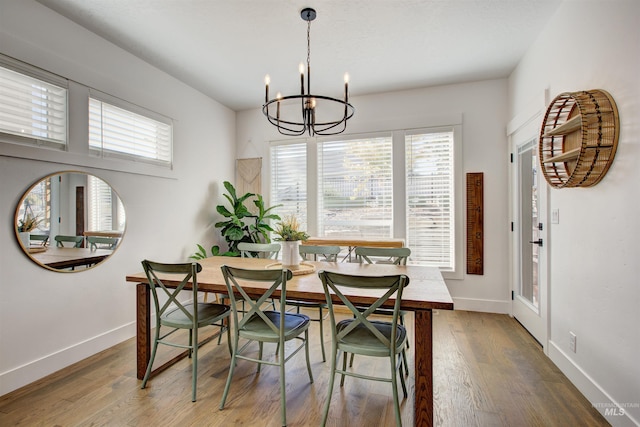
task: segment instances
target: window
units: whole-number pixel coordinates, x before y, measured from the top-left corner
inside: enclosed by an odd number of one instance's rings
[[[402,238],[412,252],[408,263],[438,267],[450,278],[461,278],[461,271],[456,262],[463,258],[462,226],[456,218],[461,217],[462,201],[459,188],[461,184],[460,125],[409,131],[400,130],[368,137],[310,139],[289,144],[271,143],[271,205],[284,204],[275,210],[280,216],[293,213],[307,221],[305,226],[313,235],[360,238]]]
[[[454,157],[453,130],[444,132],[424,133],[405,136],[407,208],[406,212],[407,220],[407,245],[412,249],[411,260],[421,265],[436,266],[450,270],[454,269],[454,222]]]
[[[124,207],[120,199],[110,185],[104,181],[92,175],[87,175],[88,199],[88,226],[87,231],[101,231],[124,230],[125,224],[125,212]]]
[[[271,206],[283,205],[277,208],[278,214],[283,218],[289,215],[294,215],[298,220],[303,229],[308,229],[307,212],[307,155],[306,142],[292,144],[271,146]]]
[[[393,199],[391,156],[392,141],[391,136],[382,137],[335,141],[318,142],[318,156],[319,234],[328,237],[332,236],[362,238],[389,238],[393,236],[392,223],[393,219],[392,215]]]
[[[168,123],[156,120],[110,104],[101,100],[91,97],[89,101],[89,149],[104,156],[124,157],[170,166],[172,161],[172,126]]]
[[[30,67],[25,64],[15,64],[16,69],[25,70],[25,74],[4,66],[10,60],[3,57],[0,60],[0,132],[11,136],[8,142],[13,142],[62,148],[66,147],[67,141],[67,96],[66,81],[52,75],[50,79],[60,84],[55,84],[29,75]],[[47,73],[34,69],[34,74],[48,77]]]

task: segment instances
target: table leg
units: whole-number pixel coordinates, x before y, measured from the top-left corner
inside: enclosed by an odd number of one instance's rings
[[[140,283],[136,285],[136,297],[137,311],[136,315],[137,327],[136,353],[137,355],[137,379],[143,379],[146,372],[148,362],[150,358],[151,347],[150,330],[150,319],[151,315],[150,304],[150,292],[149,288],[146,284]]]
[[[420,310],[415,312],[415,368],[414,426],[433,426],[433,361],[432,310]]]

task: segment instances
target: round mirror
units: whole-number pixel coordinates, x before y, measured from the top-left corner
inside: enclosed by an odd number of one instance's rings
[[[21,248],[35,263],[50,270],[62,272],[78,272],[96,266],[112,255],[121,243],[124,233],[126,220],[124,207],[119,197],[112,187],[103,180],[93,175],[82,172],[70,171],[46,176],[28,189],[18,204],[15,215],[15,225],[16,235]]]

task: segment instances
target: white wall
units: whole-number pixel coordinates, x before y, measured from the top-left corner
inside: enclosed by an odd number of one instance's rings
[[[3,243],[0,258],[0,394],[1,395],[135,335],[135,286],[124,281],[125,274],[141,271],[140,261],[145,258],[174,262],[186,260],[194,251],[197,242],[212,244],[216,239],[210,226],[218,203],[222,202],[222,180],[233,180],[235,152],[235,113],[138,59],[31,0],[0,0],[0,52],[142,106],[174,119],[174,170],[163,178],[135,173],[146,170],[143,166],[133,166],[133,174],[100,169],[101,163],[89,161],[81,155],[48,151],[41,161],[10,157],[21,152],[20,147],[0,145],[0,239]],[[36,266],[22,253],[15,238],[13,224],[14,210],[23,192],[33,183],[46,174],[71,169],[88,171],[104,179],[115,188],[124,202],[127,216],[127,231],[121,245],[114,255],[101,265],[89,271],[77,273],[55,273]],[[86,133],[73,131],[77,124],[71,123],[71,145],[86,144]]]
[[[635,0],[593,1],[565,1],[537,41],[529,50],[509,79],[510,117],[516,117],[536,94],[549,87],[551,99],[562,92],[604,88],[611,94],[618,105],[621,128],[619,144],[614,163],[603,181],[593,188],[551,189],[549,203],[550,209],[559,209],[560,224],[550,224],[549,232],[550,268],[550,357],[602,413],[613,402],[620,404],[625,413],[606,417],[614,425],[631,425],[640,423],[640,296],[640,221],[640,169],[637,164],[640,159],[640,49],[640,2]],[[577,353],[569,351],[569,330],[577,334]]]
[[[462,117],[463,161],[463,174],[469,172],[484,172],[484,201],[485,253],[484,275],[463,275],[463,280],[447,280],[447,284],[457,309],[461,309],[508,313],[510,309],[510,293],[508,281],[508,239],[507,168],[508,158],[505,131],[507,119],[507,83],[504,79],[380,94],[350,98],[356,109],[355,117],[349,121],[347,132],[351,134],[381,130],[406,129],[450,124]],[[267,197],[269,186],[269,141],[286,139],[262,116],[261,110],[256,109],[240,112],[237,117],[238,158],[263,157],[263,191]],[[465,243],[464,236],[460,237],[461,244]],[[464,272],[465,260],[461,260]],[[352,87],[358,84],[354,81]]]

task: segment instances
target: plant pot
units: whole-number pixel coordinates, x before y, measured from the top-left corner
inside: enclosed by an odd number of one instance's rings
[[[30,247],[30,232],[18,232],[19,237],[21,242],[24,249],[28,250]]]
[[[283,267],[298,267],[300,263],[300,259],[299,250],[300,241],[281,241],[282,251],[282,263]]]

